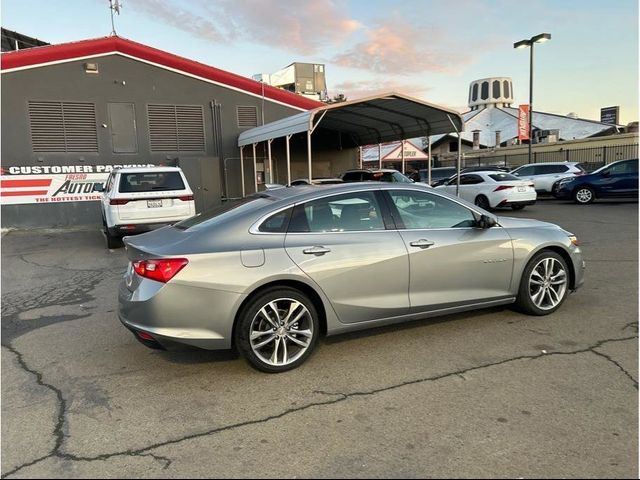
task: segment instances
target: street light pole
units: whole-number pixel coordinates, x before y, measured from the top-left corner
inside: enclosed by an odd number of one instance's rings
[[[551,39],[551,34],[547,33],[542,33],[527,39],[514,43],[514,48],[518,49],[530,47],[530,72],[529,95],[529,136],[528,159],[528,163],[532,163],[533,124],[532,122],[533,106],[533,73],[534,51],[534,43],[542,43]]]

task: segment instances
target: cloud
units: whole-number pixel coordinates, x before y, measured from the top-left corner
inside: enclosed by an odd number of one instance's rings
[[[334,56],[331,61],[341,66],[372,71],[378,73],[390,73],[398,75],[408,75],[428,72],[451,73],[472,59],[469,55],[454,54],[452,48],[447,48],[447,41],[439,31],[427,28],[416,28],[397,18],[392,18],[388,22],[366,30],[366,39],[344,53]]]
[[[431,88],[423,84],[398,82],[394,80],[363,80],[361,81],[346,81],[335,85],[332,90],[335,94],[342,93],[350,100],[391,92],[401,93],[419,98]]]
[[[200,38],[226,43],[236,40],[256,42],[305,55],[314,55],[325,45],[337,45],[349,35],[362,27],[360,23],[344,14],[332,0],[301,1],[288,4],[275,0],[220,0],[216,1],[194,0],[187,2],[180,2],[176,0],[131,0],[131,7],[140,11],[147,15]]]

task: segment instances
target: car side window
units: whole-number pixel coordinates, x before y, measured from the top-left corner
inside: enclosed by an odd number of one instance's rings
[[[534,175],[534,166],[528,166],[518,169],[513,173],[518,173],[518,176],[527,176]]]
[[[105,192],[109,193],[111,190],[113,186],[114,180],[114,174],[110,174],[107,180],[105,188]]]
[[[475,218],[470,210],[454,201],[427,192],[407,190],[391,190],[389,194],[399,217],[396,221],[400,228],[407,229],[463,228],[475,226]]]
[[[285,210],[277,213],[268,218],[260,225],[258,231],[266,233],[286,233],[290,218],[293,208],[289,208]]]
[[[315,200],[296,206],[293,213],[289,227],[288,232],[293,233],[312,233],[358,231],[385,230],[381,209],[374,192],[367,191],[331,196]]]
[[[621,162],[611,166],[608,170],[609,174],[622,174],[631,173],[637,170],[637,165],[635,170],[633,170],[634,165],[634,161],[630,161],[628,162]]]
[[[461,185],[473,185],[482,183],[485,181],[478,175],[461,175],[460,180]]]

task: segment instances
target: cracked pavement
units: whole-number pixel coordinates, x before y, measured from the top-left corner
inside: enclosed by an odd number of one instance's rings
[[[99,232],[9,232],[2,239],[2,478],[114,477],[368,477],[638,477],[638,204],[625,202],[604,202],[584,207],[556,201],[542,201],[522,212],[504,214],[552,221],[577,234],[582,241],[588,266],[585,286],[570,297],[559,311],[547,317],[528,317],[502,307],[324,339],[304,367],[278,376],[258,373],[232,353],[190,350],[162,352],[145,349],[120,325],[115,315],[117,283],[127,263],[122,250],[107,251]]]

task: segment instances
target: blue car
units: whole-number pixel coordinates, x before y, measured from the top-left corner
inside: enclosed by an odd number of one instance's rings
[[[572,199],[579,204],[588,204],[599,198],[638,198],[638,159],[634,159],[615,162],[604,166],[590,174],[565,178],[554,183],[552,191],[555,198],[562,199]]]

